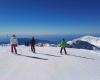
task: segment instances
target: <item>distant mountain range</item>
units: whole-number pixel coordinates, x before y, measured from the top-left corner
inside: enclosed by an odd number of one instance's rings
[[[18,41],[19,45],[24,45],[25,43],[29,43],[31,40],[31,38],[18,38]],[[36,39],[36,43],[47,43],[51,44],[54,43],[54,42],[46,40],[42,40]]]
[[[96,49],[100,49],[100,38],[98,37],[88,36],[84,36],[76,39],[74,39],[71,41],[66,42],[70,45],[68,47],[72,48],[85,49],[91,50]]]
[[[82,36],[84,37],[77,38],[67,42],[69,45],[69,46],[66,47],[72,48],[85,49],[91,50],[96,49],[100,49],[100,37],[88,36]],[[48,40],[44,40],[36,39],[36,43],[39,45],[41,45],[41,43],[45,45],[43,46],[47,45],[45,46],[58,46],[57,42],[50,41]],[[25,38],[27,37],[23,38],[25,37],[19,37],[18,40],[19,45],[24,45],[30,42],[31,40],[31,38]],[[10,38],[8,37],[4,37],[0,38],[0,45],[5,44],[9,44],[10,42]]]
[[[25,43],[29,43],[31,40],[31,38],[20,38],[22,37],[16,39],[18,39],[18,44],[20,45],[24,45]],[[0,38],[0,45],[5,44],[9,44],[10,42],[10,38],[6,38],[2,37],[4,38]],[[54,44],[56,42],[46,40],[42,40],[36,39],[36,43],[45,43]]]

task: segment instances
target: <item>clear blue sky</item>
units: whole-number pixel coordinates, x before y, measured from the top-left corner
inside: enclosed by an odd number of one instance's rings
[[[38,34],[74,34],[83,33],[81,34],[88,33],[100,33],[100,1],[98,0],[0,0],[0,33],[21,33],[25,34],[29,33]]]

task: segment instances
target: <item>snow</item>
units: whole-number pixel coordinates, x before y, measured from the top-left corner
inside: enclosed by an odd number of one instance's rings
[[[98,52],[86,50],[81,49],[67,48],[66,49],[69,55],[68,56],[63,54],[64,55],[60,55],[59,50],[61,49],[58,47],[36,47],[36,53],[32,53],[30,50],[30,47],[20,46],[17,47],[18,51],[18,53],[22,55],[20,55],[12,54],[10,51],[10,46],[0,47],[0,80],[100,80],[100,53]]]
[[[100,47],[100,37],[88,36],[89,35],[85,36],[75,39],[71,41],[68,41],[69,44],[73,44],[72,43],[77,41],[78,40],[85,41],[98,47]]]

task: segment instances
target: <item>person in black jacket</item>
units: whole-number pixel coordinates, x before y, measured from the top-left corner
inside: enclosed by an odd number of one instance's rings
[[[35,46],[36,42],[33,36],[31,42],[30,40],[31,50],[34,54],[35,52]]]

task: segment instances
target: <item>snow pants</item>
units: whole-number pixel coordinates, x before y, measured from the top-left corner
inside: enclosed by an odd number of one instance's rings
[[[13,52],[17,53],[16,45],[17,46],[16,44],[12,44],[11,46],[11,50],[12,54]]]
[[[60,52],[62,56],[62,51],[63,49],[66,55],[67,53],[67,52],[65,48],[61,48]]]
[[[31,50],[34,54],[35,52],[35,46],[33,45],[31,45]]]

